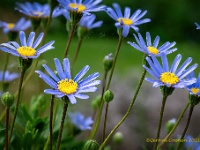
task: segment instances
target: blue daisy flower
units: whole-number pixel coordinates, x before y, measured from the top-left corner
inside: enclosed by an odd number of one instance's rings
[[[16,10],[17,10],[22,13],[30,17],[37,18],[45,18],[49,17],[50,13],[50,8],[49,4],[43,4],[43,5],[39,3],[35,2],[33,3],[27,2],[24,4],[20,3],[16,3]],[[59,7],[57,7],[53,10],[52,17],[56,17],[62,14],[62,12],[61,12]]]
[[[160,54],[162,53],[169,54],[177,50],[177,48],[174,48],[174,47],[176,43],[177,42],[165,42],[162,46],[158,47],[158,45],[160,41],[160,37],[158,36],[157,35],[153,43],[151,41],[151,36],[149,32],[146,32],[146,43],[145,41],[140,33],[138,33],[138,37],[135,33],[134,36],[137,43],[128,41],[128,45],[129,44],[136,49],[144,53],[149,56],[153,55],[158,56],[162,55]]]
[[[195,23],[195,24],[197,28],[195,29],[200,29],[200,25],[197,23]]]
[[[86,1],[80,0],[58,0],[58,3],[59,1],[61,7],[63,7],[63,8],[68,10],[71,11],[78,13],[90,14],[90,12],[96,12],[101,11],[105,9],[105,6],[102,5],[98,6],[102,1],[103,0],[84,0]]]
[[[186,142],[185,143],[185,148],[191,150],[200,150],[200,143],[198,142],[196,142],[192,139],[195,139],[191,136],[189,135],[185,137]]]
[[[37,49],[36,49],[41,42],[43,37],[44,33],[41,33],[35,41],[34,43],[35,33],[36,32],[31,32],[29,36],[27,42],[26,40],[26,36],[24,32],[22,31],[20,31],[19,34],[20,41],[21,43],[21,47],[17,42],[13,41],[7,43],[3,43],[0,45],[0,49],[5,52],[7,52],[15,56],[25,58],[23,59],[32,58],[36,58],[40,56],[40,54],[46,51],[55,48],[51,45],[55,42],[53,41],[52,41]]]
[[[99,75],[99,73],[94,73],[90,75],[84,79],[81,78],[86,74],[90,67],[89,66],[85,66],[74,78],[74,79],[71,78],[70,67],[70,63],[68,59],[66,57],[63,61],[63,69],[60,61],[56,58],[54,59],[57,73],[57,75],[46,65],[44,64],[43,66],[50,76],[51,77],[48,76],[44,73],[40,71],[36,71],[36,73],[38,73],[40,78],[44,80],[48,85],[52,87],[52,89],[45,89],[43,93],[55,95],[56,97],[60,98],[64,96],[67,96],[69,100],[72,104],[75,104],[76,102],[76,98],[83,99],[87,99],[90,97],[87,95],[83,93],[91,92],[95,92],[97,89],[96,85],[100,84],[101,81],[99,80],[95,80]]]
[[[191,93],[190,94],[194,95],[198,95],[196,96],[200,95],[200,72],[198,76],[198,77],[195,83],[191,84],[192,85],[187,86],[187,90]],[[196,73],[192,72],[186,77],[189,79],[196,78],[195,75],[195,74]]]
[[[69,113],[69,116],[72,123],[79,129],[83,131],[87,130],[91,130],[92,128],[91,129],[91,124],[93,124],[93,121],[91,117],[85,118],[80,112],[77,112],[73,113]]]
[[[123,28],[122,31],[122,35],[123,37],[127,37],[130,28],[134,29],[137,33],[139,30],[140,29],[136,26],[152,21],[149,18],[141,19],[147,12],[148,11],[143,11],[139,9],[137,10],[130,16],[131,10],[129,7],[126,7],[124,11],[124,15],[123,15],[120,7],[117,3],[113,3],[114,10],[111,8],[107,8],[106,11],[109,16],[116,21],[115,26],[118,28]]]
[[[16,23],[9,23],[1,21],[0,22],[0,27],[4,28],[3,29],[3,31],[5,34],[9,32],[9,31],[16,32],[23,31],[30,27],[31,25],[31,24],[30,20],[26,20],[23,18],[19,19]]]
[[[186,76],[196,69],[198,65],[196,64],[193,65],[186,69],[191,62],[192,60],[192,58],[188,58],[178,69],[179,64],[182,58],[182,55],[180,54],[177,55],[172,64],[171,68],[169,68],[167,57],[163,52],[161,55],[161,57],[162,63],[160,64],[156,57],[152,55],[150,59],[150,57],[146,57],[146,59],[150,67],[150,68],[144,65],[143,67],[145,68],[148,73],[152,75],[155,79],[147,78],[145,79],[148,81],[152,83],[153,83],[153,87],[157,87],[162,86],[177,88],[184,88],[196,82],[196,78],[186,79],[185,78]]]
[[[9,71],[5,71],[4,73],[4,71],[0,71],[0,80],[2,83],[3,77],[4,75],[4,82],[10,82],[15,79],[18,78],[19,78],[19,74],[17,73],[9,73]]]
[[[96,18],[96,16],[92,14],[93,15],[83,15],[83,16],[80,21],[79,26],[81,26],[89,30],[95,28],[100,27],[102,25],[103,21],[99,21],[94,23],[94,22]]]

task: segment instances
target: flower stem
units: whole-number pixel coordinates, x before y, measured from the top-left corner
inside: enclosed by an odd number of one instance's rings
[[[101,96],[100,107],[98,111],[97,117],[93,126],[90,138],[93,139],[94,139],[95,136],[100,123],[102,112],[104,104],[103,96],[105,89],[106,85],[107,73],[108,73],[107,70],[104,74],[102,86],[102,91]]]
[[[160,117],[158,126],[156,138],[156,142],[154,146],[154,150],[156,150],[158,145],[158,140],[160,137],[160,132],[163,118],[164,110],[166,102],[168,96],[163,96],[162,104],[160,112]]]
[[[77,59],[80,49],[80,48],[82,44],[83,38],[79,38],[78,43],[78,44],[75,55],[73,59],[71,67],[73,68],[74,65]]]
[[[53,140],[53,115],[54,101],[55,95],[52,95],[51,98],[50,111],[50,122],[49,126],[50,134],[50,150],[52,150]]]
[[[2,81],[2,89],[4,93],[6,89],[5,90],[4,86],[5,72],[6,72],[9,60],[9,55],[11,54],[7,53],[6,52],[6,57],[4,66],[3,70]]]
[[[63,128],[65,120],[67,110],[68,106],[68,102],[70,101],[66,100],[65,99],[64,103],[62,117],[60,128],[58,137],[56,150],[59,150],[60,149],[60,145],[62,136]]]
[[[190,108],[188,117],[186,125],[180,139],[180,141],[183,139],[186,133],[189,126],[192,114],[194,109],[194,105],[190,105]],[[177,150],[179,150],[181,147],[181,142],[179,142]]]
[[[106,140],[105,139],[106,129],[107,118],[108,114],[109,103],[107,103],[106,106],[106,110],[104,118],[104,123],[103,134],[102,141]]]
[[[139,83],[133,98],[129,106],[127,111],[123,117],[118,123],[112,130],[101,145],[99,149],[100,150],[102,150],[103,149],[105,145],[113,134],[124,121],[128,116],[131,111],[135,101],[140,90],[142,84],[144,80],[146,74],[146,70],[143,71],[145,72],[143,72]]]
[[[172,129],[169,133],[164,139],[163,141],[162,139],[162,142],[159,144],[157,149],[158,149],[164,144],[166,143],[164,141],[167,141],[171,135],[172,135],[179,124],[183,116],[190,104],[189,102],[188,102],[185,107],[182,111],[176,122],[176,123]]]
[[[73,25],[69,33],[68,40],[66,46],[66,48],[64,54],[64,58],[66,58],[68,54],[69,49],[72,39],[73,36],[75,32],[77,25],[75,25],[77,24]]]
[[[7,107],[6,110],[6,134],[5,139],[6,137],[5,142],[5,150],[8,150],[9,142],[8,128],[9,124],[9,117],[10,107]]]
[[[16,117],[17,115],[18,109],[20,102],[20,98],[22,87],[23,80],[25,75],[26,69],[22,69],[21,73],[20,78],[19,84],[17,97],[16,100],[16,106],[14,112],[13,121],[12,122],[10,134],[9,139],[9,143],[11,139],[14,126]]]

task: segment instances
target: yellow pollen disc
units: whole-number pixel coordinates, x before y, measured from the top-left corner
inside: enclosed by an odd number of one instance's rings
[[[160,79],[163,83],[168,84],[174,85],[175,84],[179,82],[179,78],[173,73],[169,72],[165,72],[160,75]]]
[[[14,23],[10,23],[6,25],[8,26],[7,27],[8,29],[12,29],[15,25]]]
[[[17,50],[18,53],[22,56],[26,57],[35,56],[36,52],[36,50],[34,48],[25,46],[21,46],[23,47],[19,47]]]
[[[61,92],[66,94],[67,95],[71,94],[76,92],[78,87],[78,84],[71,79],[66,79],[68,78],[64,79],[58,82],[58,90]]]
[[[191,90],[193,94],[197,94],[198,93],[200,89],[198,88],[191,88]]]
[[[155,55],[159,53],[159,50],[157,48],[150,46],[148,46],[148,48],[149,52]]]
[[[36,11],[32,13],[35,15],[37,15],[37,17],[40,17],[44,14],[42,12],[38,12]],[[34,17],[35,17],[35,16],[34,15]]]
[[[122,23],[129,26],[133,24],[133,21],[131,19],[127,18],[118,18],[117,21],[120,22],[124,22]]]
[[[86,8],[83,4],[70,3],[69,6],[70,7],[74,9],[77,9],[78,12],[81,12],[87,9]]]

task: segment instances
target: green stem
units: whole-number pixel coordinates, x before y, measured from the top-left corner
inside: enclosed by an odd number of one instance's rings
[[[168,96],[163,96],[162,104],[160,112],[160,117],[157,131],[156,140],[157,138],[155,145],[154,146],[154,150],[156,150],[158,145],[158,140],[160,137],[160,132],[163,118],[164,110],[166,102]]]
[[[105,139],[106,129],[107,118],[108,114],[109,103],[107,103],[106,106],[106,110],[104,118],[104,123],[103,134],[102,141],[106,140]]]
[[[9,117],[10,107],[7,107],[6,110],[6,134],[5,139],[6,137],[5,142],[5,150],[8,150],[9,142],[8,130],[9,122]]]
[[[4,85],[5,73],[6,72],[9,60],[9,55],[11,54],[7,53],[6,54],[5,64],[3,70],[2,83],[2,89],[4,93],[6,89],[4,89]]]
[[[76,25],[72,26],[72,27],[69,33],[68,40],[66,46],[66,48],[64,54],[64,58],[66,58],[68,54],[69,49],[72,39],[73,36],[75,32],[77,25]]]
[[[119,39],[117,47],[114,58],[113,59],[113,63],[110,74],[107,85],[106,90],[108,90],[111,82],[112,78],[116,63],[119,52],[123,39],[123,37],[121,36],[119,36]]]
[[[106,71],[104,74],[102,86],[102,91],[101,96],[100,107],[98,111],[97,117],[94,123],[91,134],[90,138],[93,139],[94,139],[95,136],[100,123],[102,112],[104,104],[103,96],[105,89],[106,85],[107,73]]]
[[[190,105],[190,108],[188,117],[186,125],[180,139],[180,141],[183,139],[186,133],[189,126],[192,114],[194,109],[194,105]],[[179,150],[181,147],[181,142],[179,142],[177,150]]]
[[[80,49],[80,48],[82,44],[83,38],[79,38],[78,43],[78,44],[75,55],[73,59],[71,67],[73,68],[74,65],[77,59]]]
[[[118,123],[112,130],[101,145],[99,149],[100,150],[102,150],[103,149],[105,145],[113,134],[118,128],[125,120],[128,116],[131,111],[135,101],[140,90],[142,84],[144,80],[146,74],[146,70],[145,69],[142,75],[139,83],[133,98],[129,106],[127,111],[123,117]]]
[[[62,136],[63,128],[65,120],[66,112],[67,112],[68,104],[69,101],[68,100],[64,101],[64,103],[62,117],[60,128],[58,137],[56,150],[59,150],[60,149],[60,145]]]
[[[165,140],[161,140],[163,141],[159,144],[157,149],[160,149],[161,146],[167,142],[163,142],[166,141],[167,141],[172,134],[173,134],[175,130],[178,126],[183,116],[190,104],[189,102],[188,102],[185,107],[182,111],[177,120],[176,123],[172,129],[164,139]]]
[[[50,123],[49,127],[50,133],[50,150],[52,150],[53,140],[53,115],[54,101],[55,95],[52,95],[51,98],[50,111]]]
[[[14,126],[16,117],[17,115],[18,109],[20,102],[20,98],[22,87],[23,80],[25,75],[26,69],[22,69],[20,77],[19,86],[18,88],[18,92],[16,100],[16,106],[14,111],[13,122],[12,122],[10,134],[9,141],[9,143],[11,139]]]

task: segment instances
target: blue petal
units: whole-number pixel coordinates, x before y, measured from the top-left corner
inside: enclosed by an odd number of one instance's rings
[[[71,79],[70,65],[70,63],[68,59],[66,57],[63,62],[64,69],[64,73],[66,77],[66,78]]]
[[[71,103],[72,104],[76,104],[76,99],[72,93],[71,95],[67,95],[69,99],[69,100]]]
[[[22,46],[27,46],[26,40],[26,36],[24,32],[22,31],[20,31],[19,34],[20,41]]]
[[[75,76],[74,81],[77,82],[87,73],[90,67],[88,65],[86,66]]]
[[[60,81],[60,80],[50,68],[45,64],[43,64],[43,66],[47,72],[56,82]]]
[[[40,43],[42,40],[44,33],[43,32],[41,33],[40,34],[36,40],[33,45],[33,48],[36,49],[36,48]]]
[[[66,77],[64,73],[60,62],[58,58],[54,58],[54,62],[55,62],[56,69],[60,78],[61,79],[65,79]]]
[[[190,56],[181,66],[177,71],[176,74],[177,76],[181,76],[181,75],[185,70],[187,66],[191,63],[192,59]]]
[[[35,37],[35,32],[31,32],[29,36],[27,41],[27,45],[28,47],[32,47],[33,42]]]
[[[180,62],[182,58],[182,55],[180,54],[178,54],[173,62],[172,67],[171,66],[170,72],[175,73]]]

